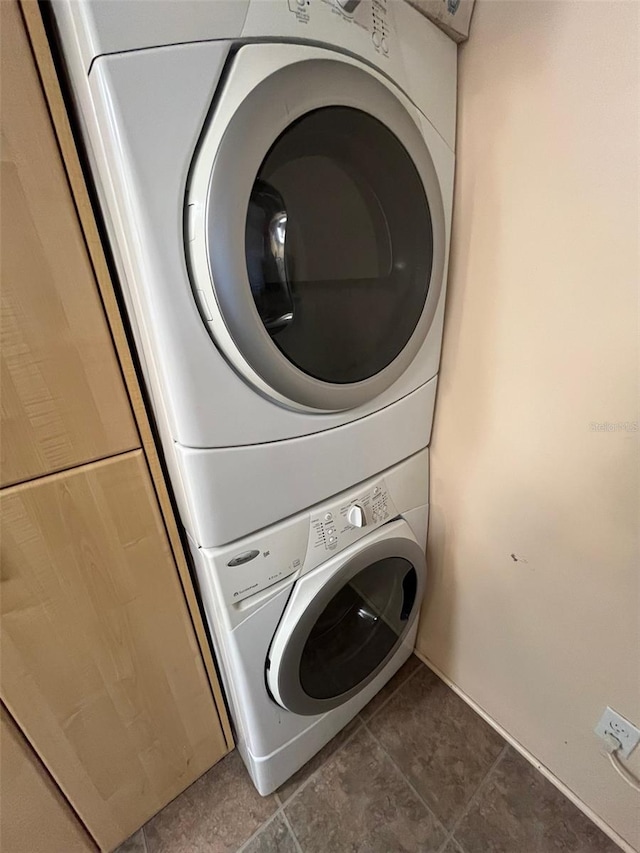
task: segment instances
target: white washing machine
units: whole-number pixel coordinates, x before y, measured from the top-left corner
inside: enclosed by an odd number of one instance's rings
[[[428,512],[428,449],[355,488],[231,546],[213,549],[192,548],[199,584],[234,721],[239,749],[256,787],[263,796],[279,787],[357,714],[405,661],[413,649],[425,580],[425,548]]]
[[[453,184],[456,95],[456,45],[402,0],[53,0],[53,15],[104,219],[183,522],[192,539],[204,548],[226,544],[327,498],[416,453],[429,443],[441,346]]]

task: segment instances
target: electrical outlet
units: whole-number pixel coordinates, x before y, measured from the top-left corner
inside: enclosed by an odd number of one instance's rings
[[[619,714],[609,707],[607,707],[595,729],[596,734],[604,739],[609,733],[620,741],[621,747],[617,753],[621,757],[628,758],[640,741],[640,729],[635,726]]]

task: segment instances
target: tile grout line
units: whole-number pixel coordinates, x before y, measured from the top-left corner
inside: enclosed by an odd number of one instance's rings
[[[240,847],[236,849],[236,853],[242,853],[255,839],[261,835],[264,830],[281,814],[283,813],[283,806],[280,806],[272,815],[257,828],[254,832]]]
[[[291,824],[284,810],[316,777],[329,761],[338,755],[355,737],[363,728],[379,743],[367,727],[367,721],[363,720],[360,712],[353,718],[359,722],[354,730],[344,742],[324,760],[320,766],[285,800],[281,798],[278,792],[274,792],[274,797],[278,806],[277,810],[237,849],[235,853],[242,853],[248,846],[255,839],[275,820],[278,815],[282,816],[285,823],[294,840],[298,853],[303,853],[302,849]],[[367,719],[372,720],[400,691],[420,670],[423,663],[419,660],[419,665],[405,678],[374,713]],[[426,806],[439,825],[440,823],[420,796],[420,800]],[[381,749],[388,755],[380,743]],[[147,853],[145,839],[145,853]],[[411,787],[417,796],[416,790]],[[393,763],[398,771],[397,765]]]
[[[283,808],[282,812],[282,816],[290,834],[293,839],[297,852],[298,853],[303,853],[303,851],[299,841],[286,813]]]
[[[282,800],[278,792],[274,792],[274,797],[279,806],[273,814],[257,828],[255,832],[234,852],[237,853],[242,853],[248,846],[253,841],[275,820],[278,815],[282,816],[294,840],[297,850],[301,853],[303,853],[296,835],[284,810],[293,800],[319,773],[329,760],[338,754],[355,736],[364,727],[361,722],[346,740],[308,777],[286,800]]]
[[[374,712],[365,720],[359,712],[354,718],[358,723],[351,734],[320,765],[287,799],[283,800],[278,792],[274,792],[274,798],[278,807],[268,819],[262,823],[248,839],[235,852],[243,853],[253,841],[259,837],[280,815],[294,843],[297,853],[304,853],[289,819],[284,809],[315,779],[329,762],[338,756],[363,729],[372,738],[416,797],[423,805],[436,824],[445,834],[444,840],[436,853],[443,853],[451,840],[464,853],[463,849],[454,835],[462,822],[488,784],[491,776],[509,748],[509,744],[505,744],[497,757],[479,784],[450,830],[444,825],[383,745],[370,729],[369,724],[417,674],[425,664],[419,659],[419,663]],[[144,851],[148,853],[148,848],[145,829],[141,826]]]
[[[418,666],[409,674],[373,713],[367,718],[362,717],[362,710],[358,715],[363,724],[365,724],[376,717],[389,703],[408,683],[420,670],[424,665],[421,660]]]
[[[353,719],[358,721],[358,724],[351,734],[338,748],[328,755],[322,763],[286,800],[282,800],[276,791],[275,796],[282,807],[289,804],[294,797],[319,773],[321,769],[347,745],[364,726],[365,728],[367,722],[361,715],[360,711]],[[398,686],[374,713],[367,719],[371,720],[382,710],[417,673],[423,667],[427,668],[419,658],[419,663],[415,668]]]
[[[361,719],[359,724],[344,742],[326,758],[324,762],[286,799],[282,803],[282,808],[286,807],[299,793],[307,787],[312,780],[314,780],[327,763],[339,754],[361,730],[366,725]]]
[[[236,850],[236,853],[242,853],[250,843],[257,838],[268,825],[273,822],[278,815],[282,816],[293,838],[299,853],[303,853],[300,844],[288,818],[285,813],[285,809],[316,777],[329,761],[338,755],[355,737],[365,726],[364,722],[357,716],[360,721],[354,730],[336,750],[330,754],[320,766],[284,801],[277,792],[274,792],[274,797],[279,805],[278,809]]]
[[[453,837],[455,833],[471,809],[478,801],[481,795],[490,782],[490,778],[506,754],[509,748],[509,744],[505,743],[499,754],[483,778],[478,785],[457,819],[455,820],[449,833],[438,853],[443,853],[448,842],[452,840],[460,847],[459,841]]]
[[[364,726],[367,732],[382,751],[405,782],[417,798],[423,805],[438,827],[440,827],[447,837],[447,829],[435,814],[432,809],[398,765],[382,744],[369,728],[365,721]]]

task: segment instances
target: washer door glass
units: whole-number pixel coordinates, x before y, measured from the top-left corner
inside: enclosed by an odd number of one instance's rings
[[[396,136],[377,119],[358,109],[337,106],[316,109],[291,124],[274,143],[263,162],[253,186],[246,221],[245,246],[248,277],[258,313],[273,342],[293,365],[315,379],[334,384],[357,383],[373,376],[392,363],[411,338],[425,306],[433,264],[433,232],[429,206],[422,181],[412,160]]]
[[[387,557],[373,563],[353,576],[331,599],[315,623],[305,643],[300,660],[300,683],[307,696],[321,700],[332,699],[350,691],[370,676],[399,644],[409,624],[416,601],[418,582],[416,570],[409,560],[397,557]]]

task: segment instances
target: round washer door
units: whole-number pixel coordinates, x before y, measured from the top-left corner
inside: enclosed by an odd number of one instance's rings
[[[402,534],[403,522],[396,522],[394,532],[358,550],[317,586],[320,575],[304,577],[297,583],[272,643],[267,664],[267,682],[272,695],[284,708],[301,715],[321,714],[346,702],[371,682],[393,656],[409,631],[420,609],[426,570],[424,552],[414,539]],[[327,571],[321,567],[315,573]],[[310,590],[304,589],[306,581]]]
[[[332,412],[354,407],[379,395],[406,370],[422,345],[430,327],[442,285],[445,253],[445,226],[442,199],[434,164],[414,116],[415,108],[367,69],[318,49],[306,49],[314,58],[289,63],[260,78],[259,52],[274,46],[243,47],[234,58],[221,102],[212,115],[193,168],[187,195],[190,239],[187,243],[193,287],[205,295],[212,335],[231,363],[263,392],[293,408]],[[257,62],[255,85],[243,83],[244,65]],[[246,93],[234,96],[245,85]]]

